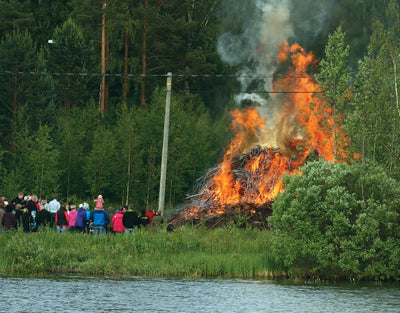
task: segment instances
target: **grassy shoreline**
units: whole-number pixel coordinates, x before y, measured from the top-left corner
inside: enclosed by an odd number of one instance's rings
[[[187,278],[193,279],[204,278],[247,278],[270,279],[283,277],[283,271],[276,263],[270,248],[271,238],[270,232],[249,229],[229,228],[209,230],[203,228],[181,227],[171,234],[164,231],[154,232],[150,230],[138,230],[134,236],[127,234],[123,234],[100,236],[87,236],[71,233],[59,234],[52,230],[48,230],[28,235],[21,233],[4,233],[0,235],[0,273],[17,276],[43,276],[55,274],[70,274],[88,276],[107,276],[117,278],[127,276],[162,277]]]

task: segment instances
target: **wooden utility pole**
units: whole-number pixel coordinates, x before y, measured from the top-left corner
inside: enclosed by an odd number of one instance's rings
[[[167,76],[166,97],[166,106],[165,111],[164,128],[163,143],[162,156],[161,171],[160,182],[159,201],[159,205],[158,209],[161,211],[161,216],[164,216],[165,196],[166,174],[167,168],[168,146],[169,125],[171,93],[172,73],[168,72]]]
[[[101,117],[104,117],[104,111],[106,104],[106,76],[105,78],[106,70],[106,12],[105,12],[107,4],[105,0],[102,5],[102,7],[104,11],[102,17],[102,29],[101,50],[101,68],[102,80],[100,90],[100,107]]]

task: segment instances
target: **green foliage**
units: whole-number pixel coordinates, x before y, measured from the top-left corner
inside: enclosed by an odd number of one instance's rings
[[[95,72],[99,66],[96,66],[95,53],[92,43],[86,41],[82,30],[70,17],[59,27],[55,29],[51,39],[54,42],[48,45],[47,54],[47,66],[49,71],[55,73],[80,73]],[[92,94],[91,91],[94,86],[99,86],[100,79],[86,76],[68,75],[63,74],[58,76],[54,77],[57,99],[56,97],[57,104],[64,104],[68,111],[73,106],[83,106],[93,97],[97,97],[97,94]]]
[[[400,201],[398,195],[400,191],[400,184],[389,177],[382,168],[369,165],[357,164],[351,165],[339,163],[333,164],[322,161],[309,163],[302,168],[302,175],[287,176],[285,182],[286,188],[276,199],[273,205],[273,214],[269,220],[273,233],[273,249],[278,259],[293,277],[316,277],[334,279],[373,279],[378,280],[399,279],[400,260],[392,256],[400,253],[399,239],[400,223]]]
[[[0,71],[3,75],[0,75],[0,83],[1,87],[0,98],[0,121],[3,127],[3,132],[2,144],[15,152],[15,142],[18,129],[24,127],[29,118],[29,129],[38,130],[38,123],[47,111],[48,102],[51,101],[51,96],[46,95],[44,91],[49,85],[49,79],[38,76],[20,75],[19,72],[39,72],[44,70],[45,64],[43,56],[38,50],[37,45],[28,31],[15,31],[4,38],[0,43]],[[24,119],[20,119],[21,112],[25,113]],[[5,72],[9,73],[4,75]]]
[[[115,149],[115,142],[113,134],[110,130],[104,128],[103,126],[99,125],[96,129],[93,140],[92,150],[87,154],[85,162],[86,165],[84,178],[90,187],[90,190],[93,195],[100,194],[107,194],[107,190],[112,184],[111,177],[114,169],[110,165],[114,157],[113,153]]]
[[[350,75],[347,69],[347,65],[349,56],[349,46],[345,44],[345,35],[340,27],[329,37],[325,50],[325,58],[320,61],[321,70],[320,73],[316,75],[316,80],[322,91],[321,97],[326,101],[326,105],[333,107],[334,123],[330,132],[333,133],[334,139],[334,152],[335,160],[342,160],[341,156],[344,149],[345,149],[346,143],[338,140],[344,136],[340,136],[340,127],[344,110],[349,99],[349,95],[351,91],[350,86]]]
[[[346,95],[349,91],[349,87],[350,75],[347,70],[347,65],[350,47],[345,44],[345,35],[340,27],[329,37],[325,50],[325,58],[320,63],[321,69],[320,73],[316,76],[316,79],[323,92],[323,96],[327,100],[329,105],[333,106],[340,111],[342,111],[344,107],[344,103],[346,99]]]
[[[30,170],[30,179],[27,188],[38,195],[39,197],[44,196],[44,190],[48,194],[53,194],[59,191],[59,179],[60,171],[58,166],[59,164],[60,153],[56,148],[53,140],[50,135],[52,131],[48,126],[40,126],[36,134],[32,136],[31,142],[25,148],[24,152],[26,156],[27,165]]]
[[[114,174],[108,178],[113,182],[110,186],[116,196],[122,197],[123,203],[127,201],[136,203],[139,208],[144,208],[148,205],[157,202],[159,187],[165,106],[165,96],[164,92],[157,92],[148,108],[122,107],[116,126],[113,131],[116,137],[116,144],[113,153],[113,159],[110,164]],[[200,175],[215,162],[219,148],[218,143],[220,134],[224,134],[225,123],[212,124],[212,119],[201,103],[196,99],[188,97],[173,97],[171,104],[168,155],[166,196],[166,203],[173,205],[183,201],[186,194]]]
[[[207,231],[203,228],[179,227],[172,234],[164,231],[138,230],[134,236],[127,234],[108,235],[100,237],[68,233],[58,234],[52,230],[46,230],[26,236],[22,233],[5,233],[0,236],[0,272],[15,275],[43,275],[57,273],[73,273],[81,275],[119,276],[184,277],[191,278],[214,277],[269,278],[282,274],[270,250],[270,233],[256,230],[240,229],[219,229],[212,231]]]
[[[71,113],[64,110],[58,110],[57,123],[57,132],[53,135],[60,144],[57,148],[60,152],[60,163],[59,168],[63,170],[60,177],[60,196],[64,195],[68,200],[71,195],[78,195],[82,197],[88,196],[90,187],[85,182],[84,176],[87,157],[92,148],[94,138],[94,134],[98,128],[101,128],[100,116],[99,111],[94,102],[90,102],[85,108],[72,108]]]
[[[348,115],[347,125],[348,133],[352,140],[351,146],[354,152],[358,153],[363,161],[368,160],[375,162],[383,166],[395,177],[400,177],[400,161],[399,156],[400,139],[398,135],[400,130],[400,111],[398,91],[399,62],[400,44],[398,26],[400,22],[398,14],[398,8],[395,2],[391,0],[384,22],[375,21],[367,55],[360,63],[360,68],[355,81],[355,92],[351,110]]]

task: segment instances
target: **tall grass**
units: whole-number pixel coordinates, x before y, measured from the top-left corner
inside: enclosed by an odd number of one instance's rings
[[[154,232],[150,230],[138,230],[134,236],[130,234],[123,234],[100,236],[88,236],[72,233],[59,234],[51,230],[46,230],[28,235],[21,233],[6,233],[0,235],[0,273],[18,276],[34,276],[58,273],[73,273],[81,275],[110,276],[116,277],[123,276],[178,277],[193,278],[216,277],[263,278],[273,278],[280,275],[281,269],[276,263],[270,249],[271,234],[266,231],[232,228],[209,230],[203,228],[181,227],[169,234],[164,231]]]

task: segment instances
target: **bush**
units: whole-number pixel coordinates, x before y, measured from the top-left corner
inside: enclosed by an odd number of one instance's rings
[[[400,280],[400,247],[399,243],[400,225],[399,213],[400,209],[400,184],[386,174],[382,168],[372,165],[358,164],[352,165],[341,163],[334,164],[320,161],[308,163],[301,169],[302,175],[284,176],[285,189],[276,199],[273,205],[273,213],[269,220],[273,235],[273,251],[282,265],[291,277],[316,277],[324,279],[343,279],[358,280],[363,279],[386,280]]]

